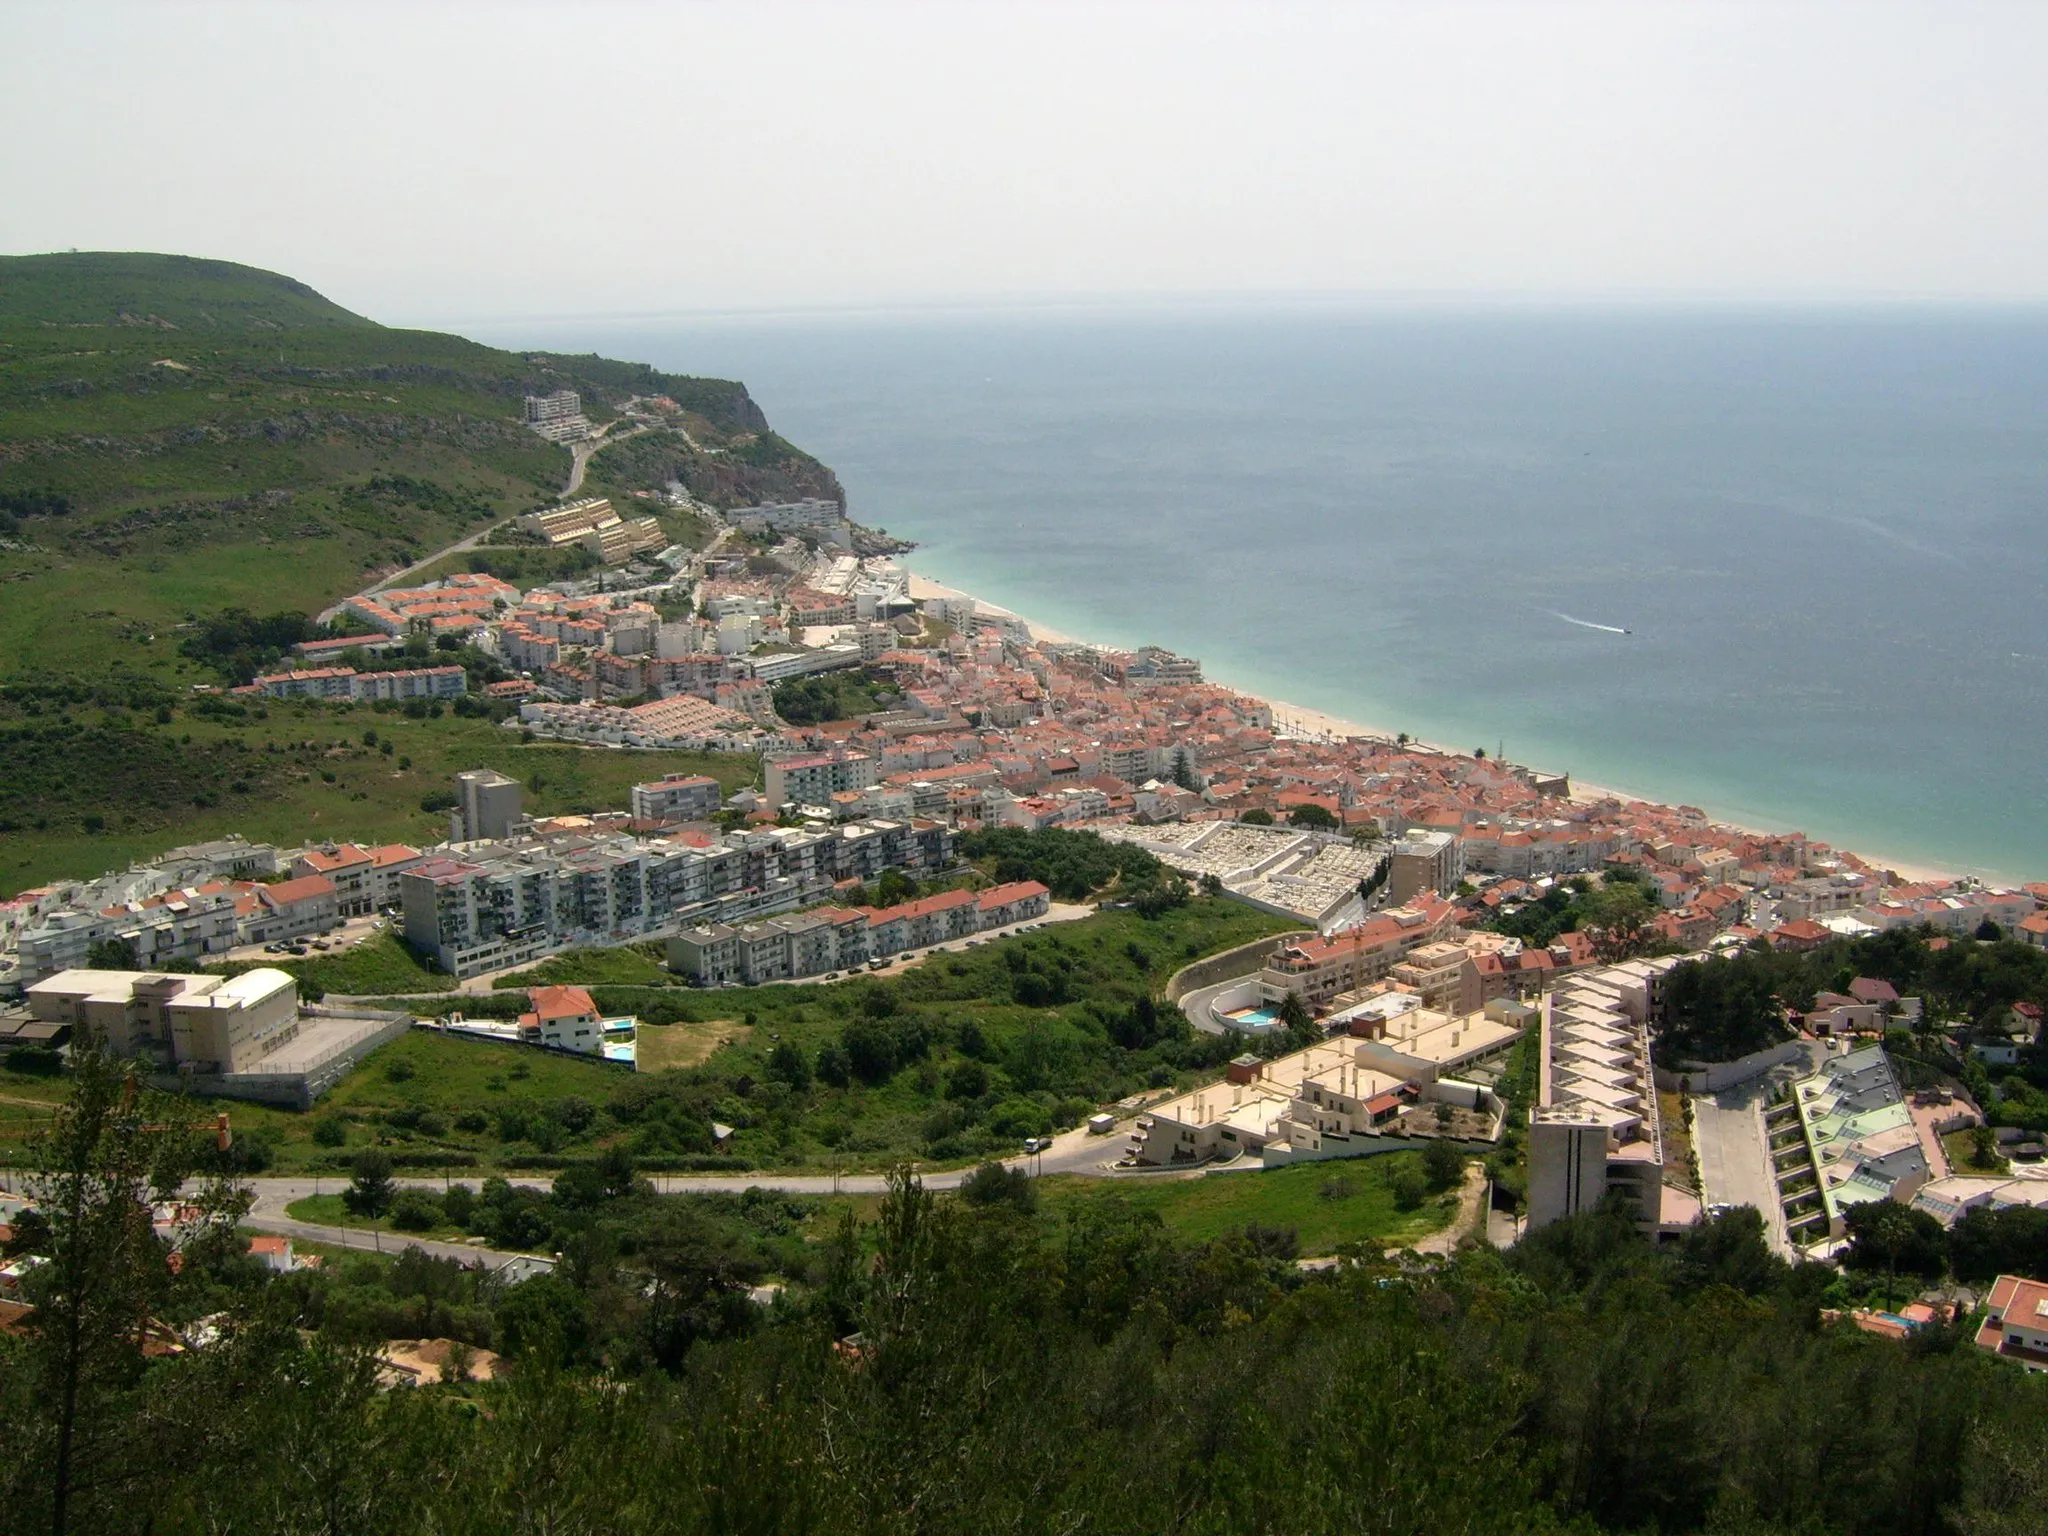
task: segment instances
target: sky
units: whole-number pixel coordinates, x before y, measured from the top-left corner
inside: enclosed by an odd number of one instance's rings
[[[2036,3],[1569,3],[1261,4],[550,3],[0,0],[0,252],[132,248],[216,256],[292,273],[349,307],[391,323],[1195,295],[1364,295],[1492,299],[2040,299],[2048,295],[2048,5]]]

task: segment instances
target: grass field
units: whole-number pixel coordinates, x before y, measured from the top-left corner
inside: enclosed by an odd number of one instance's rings
[[[696,1067],[709,1060],[717,1049],[728,1042],[744,1043],[752,1032],[749,1027],[734,1020],[726,1019],[699,1023],[660,1025],[642,1024],[637,1033],[637,1067],[644,1073]]]
[[[442,1219],[428,1229],[403,1231],[393,1225],[388,1215],[373,1220],[349,1212],[339,1192],[343,1182],[337,1176],[337,1192],[309,1196],[287,1204],[286,1215],[293,1219],[326,1226],[341,1227],[383,1234],[394,1240],[385,1245],[386,1251],[397,1252],[408,1242],[421,1238],[460,1242],[469,1235],[466,1229]],[[474,1188],[478,1180],[472,1178],[453,1182],[467,1182]]]
[[[1113,1197],[1155,1214],[1170,1230],[1189,1241],[1202,1241],[1240,1231],[1250,1223],[1296,1230],[1304,1257],[1332,1254],[1342,1244],[1361,1241],[1402,1247],[1445,1227],[1457,1213],[1457,1190],[1430,1199],[1414,1211],[1398,1210],[1389,1180],[1398,1167],[1419,1161],[1420,1154],[1406,1152],[1263,1171],[1215,1173],[1204,1176],[1106,1180],[1066,1175],[1035,1181],[1043,1205],[1056,1214],[1080,1201]]]
[[[558,1147],[562,1156],[589,1156],[604,1128],[595,1113],[632,1074],[616,1068],[523,1047],[417,1030],[380,1048],[307,1114],[229,1100],[197,1100],[195,1119],[225,1109],[235,1136],[264,1143],[269,1152],[267,1173],[282,1174],[334,1167],[354,1153],[376,1146],[413,1162],[403,1173],[439,1167],[438,1155],[445,1152],[458,1177],[477,1178],[512,1155],[535,1153],[532,1142],[503,1137],[500,1111],[529,1117],[570,1099],[584,1105],[592,1117],[581,1130],[560,1129]],[[32,1128],[32,1107],[8,1103],[8,1096],[60,1098],[66,1090],[61,1080],[35,1079],[0,1071],[0,1137],[18,1148],[21,1135]],[[342,1131],[340,1144],[325,1145],[316,1137],[327,1126]]]
[[[1992,1175],[2009,1173],[2010,1161],[1994,1152],[1989,1159],[1980,1159],[1977,1154],[1973,1133],[1967,1129],[1948,1133],[1940,1138],[1952,1171],[1960,1175]]]

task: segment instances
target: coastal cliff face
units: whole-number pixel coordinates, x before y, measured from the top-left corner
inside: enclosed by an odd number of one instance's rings
[[[361,586],[368,575],[410,564],[497,521],[554,501],[570,478],[571,452],[522,425],[523,397],[574,389],[593,423],[611,422],[631,399],[663,399],[666,427],[640,430],[590,461],[596,489],[657,489],[674,479],[711,506],[843,494],[831,470],[775,434],[741,382],[683,376],[606,358],[502,351],[447,334],[386,327],[345,310],[294,279],[225,262],[132,252],[0,258],[0,679],[45,671],[172,670],[167,632],[227,607],[315,612]]]

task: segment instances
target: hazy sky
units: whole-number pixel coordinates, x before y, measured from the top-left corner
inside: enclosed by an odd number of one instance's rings
[[[0,250],[157,249],[218,256],[287,271],[377,319],[407,321],[1068,295],[1317,292],[1548,295],[2048,297],[2048,4],[1736,3],[1229,5],[373,3],[0,3]]]

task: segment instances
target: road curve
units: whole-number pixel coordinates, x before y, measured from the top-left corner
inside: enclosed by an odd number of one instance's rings
[[[393,1251],[415,1244],[435,1256],[498,1265],[518,1255],[474,1245],[302,1221],[287,1215],[290,1204],[316,1194],[341,1192],[348,1180],[340,1175],[251,1178],[245,1181],[254,1193],[254,1205],[241,1224],[251,1229],[347,1247]],[[888,1178],[883,1173],[792,1174],[763,1172],[736,1174],[649,1174],[658,1192],[665,1194],[740,1193],[752,1188],[812,1196],[883,1194]],[[1113,1167],[1126,1145],[1123,1126],[1116,1135],[1095,1137],[1082,1128],[1062,1134],[1045,1153],[1004,1159],[1005,1165],[1036,1175],[1063,1174],[1101,1178],[1200,1177],[1210,1169],[1147,1172]],[[450,1182],[478,1183],[493,1174],[473,1169],[461,1177],[400,1177],[397,1185],[439,1191]],[[955,1190],[972,1170],[950,1169],[919,1173],[925,1188]],[[544,1190],[552,1188],[553,1177],[543,1174],[506,1174],[509,1183]]]

